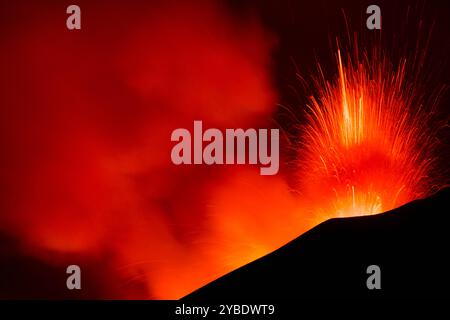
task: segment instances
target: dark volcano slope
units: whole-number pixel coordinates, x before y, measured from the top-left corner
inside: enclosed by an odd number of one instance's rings
[[[379,215],[351,218],[331,219],[321,224],[277,250],[214,281],[184,298],[184,300],[253,299],[274,299],[319,298],[427,298],[450,298],[450,250],[449,246],[450,187],[426,199],[412,202],[399,208]],[[371,275],[366,273],[368,265],[378,265],[381,270],[381,290],[369,290],[366,284],[367,278]]]

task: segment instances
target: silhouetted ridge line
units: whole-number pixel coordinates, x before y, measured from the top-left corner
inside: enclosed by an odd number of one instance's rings
[[[253,299],[340,298],[346,297],[365,298],[402,297],[449,297],[449,243],[450,188],[446,188],[428,198],[414,201],[396,209],[378,215],[347,218],[335,218],[324,222],[277,250],[216,280],[182,299],[188,300]],[[381,290],[368,290],[366,283],[368,276],[367,267],[371,265],[378,265],[381,271]]]

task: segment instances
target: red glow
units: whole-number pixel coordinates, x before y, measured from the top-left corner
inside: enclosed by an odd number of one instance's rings
[[[29,252],[51,263],[59,264],[59,253],[91,256],[110,252],[115,267],[101,272],[114,279],[118,273],[123,279],[136,279],[145,284],[148,292],[139,298],[178,298],[231,269],[215,261],[216,257],[204,239],[211,226],[208,216],[209,197],[226,176],[226,171],[219,167],[175,167],[170,160],[172,130],[192,124],[193,120],[200,119],[209,127],[259,127],[265,124],[275,107],[275,93],[271,86],[268,68],[273,38],[250,16],[235,21],[225,8],[207,1],[153,3],[125,6],[106,2],[82,3],[83,22],[81,31],[68,32],[63,21],[65,6],[43,3],[12,6],[13,20],[6,20],[8,33],[1,42],[0,59],[2,65],[0,122],[1,126],[1,191],[0,230],[21,239]],[[117,295],[124,298],[137,296],[121,290]]]
[[[84,19],[82,32],[68,32],[61,16],[65,6],[50,6],[40,15],[34,14],[41,3],[14,7],[14,19],[4,21],[9,31],[0,44],[1,81],[0,130],[2,156],[0,160],[1,189],[0,231],[19,239],[28,253],[52,264],[61,264],[60,253],[83,257],[87,260],[96,255],[107,256],[109,263],[105,278],[137,280],[146,287],[144,292],[118,289],[116,298],[179,298],[218,277],[277,248],[329,217],[382,212],[426,194],[431,143],[418,97],[405,79],[406,60],[393,68],[383,60],[369,65],[365,62],[338,60],[338,77],[332,82],[318,82],[319,95],[310,102],[309,118],[302,134],[304,143],[298,151],[300,162],[298,196],[281,176],[259,176],[258,168],[213,166],[174,166],[170,159],[172,129],[189,127],[199,118],[208,128],[271,127],[277,100],[269,69],[274,38],[251,16],[235,18],[225,8],[208,1],[195,1],[182,5],[178,1],[122,6],[107,1],[81,4]]]

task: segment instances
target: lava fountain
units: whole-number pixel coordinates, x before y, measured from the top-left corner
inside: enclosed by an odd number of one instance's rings
[[[420,89],[417,64],[424,61],[419,59],[413,61],[403,58],[396,64],[392,64],[386,55],[379,50],[361,54],[357,52],[344,56],[338,48],[336,56],[338,75],[333,81],[327,81],[319,65],[319,77],[315,79],[316,94],[310,97],[306,112],[307,122],[302,128],[301,145],[299,149],[299,180],[303,196],[307,201],[307,209],[318,223],[327,218],[374,214],[384,212],[418,198],[426,196],[430,193],[431,181],[430,175],[433,165],[433,132],[430,124],[430,115],[436,100],[426,98]]]

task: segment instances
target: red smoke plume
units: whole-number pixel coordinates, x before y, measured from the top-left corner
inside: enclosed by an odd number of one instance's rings
[[[8,10],[9,18],[2,15],[1,76],[1,191],[0,230],[21,240],[28,252],[49,262],[58,264],[59,253],[89,256],[110,252],[115,268],[106,272],[145,283],[147,290],[139,298],[177,298],[250,259],[242,260],[232,245],[226,243],[227,236],[232,235],[231,241],[236,241],[239,236],[252,237],[244,231],[227,230],[232,227],[228,219],[250,219],[229,211],[239,207],[243,192],[252,191],[241,187],[235,204],[223,203],[221,193],[232,192],[222,185],[232,171],[219,167],[174,166],[170,160],[170,134],[175,128],[192,126],[192,120],[201,119],[207,126],[223,128],[270,126],[269,120],[275,104],[275,96],[268,71],[274,39],[250,16],[240,19],[232,18],[227,8],[204,1],[141,4],[117,5],[107,1],[99,3],[81,2],[82,28],[79,32],[65,29],[65,5],[50,3],[11,4]],[[257,170],[249,169],[247,174],[233,178],[250,186],[261,183]],[[238,256],[225,263],[218,258],[229,255]],[[255,249],[257,255],[267,252],[266,248]],[[122,292],[121,298],[136,297]]]

